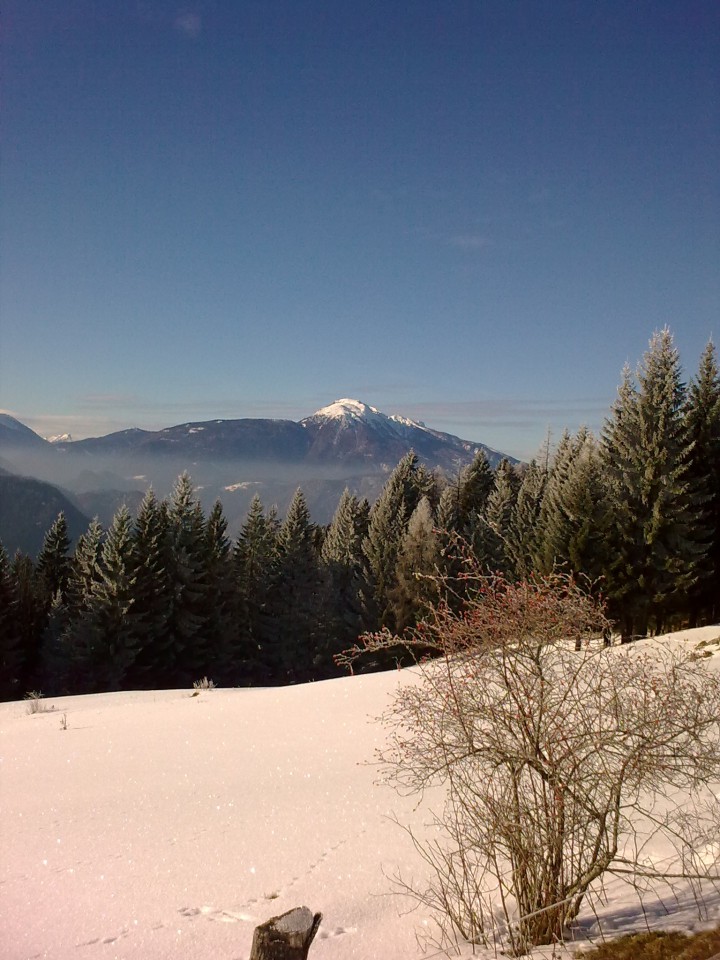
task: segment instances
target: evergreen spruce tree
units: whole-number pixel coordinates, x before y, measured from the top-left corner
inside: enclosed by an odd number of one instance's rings
[[[278,671],[279,679],[288,682],[301,682],[315,677],[317,670],[328,669],[330,665],[322,662],[324,631],[322,603],[323,594],[320,565],[315,545],[315,535],[305,497],[299,487],[292,499],[278,533],[278,566],[276,615],[279,634],[275,648],[275,663],[271,666]]]
[[[537,570],[546,575],[567,562],[568,556],[568,542],[572,532],[572,520],[567,515],[567,511],[564,505],[565,490],[572,463],[577,453],[576,445],[567,429],[563,434],[550,461],[549,471],[539,519],[539,534],[535,562]]]
[[[453,484],[447,484],[442,490],[439,498],[437,510],[437,527],[441,534],[443,543],[447,543],[450,537],[459,531],[460,512],[457,486]]]
[[[488,496],[484,512],[480,517],[473,536],[472,548],[480,563],[491,572],[511,576],[513,571],[512,559],[508,546],[514,507],[518,492],[518,480],[511,463],[504,457],[498,465],[495,474],[493,488]]]
[[[66,519],[62,511],[47,532],[35,566],[35,592],[38,604],[38,614],[37,633],[32,668],[35,686],[44,687],[48,693],[48,659],[46,647],[55,647],[68,620],[68,612],[65,606],[65,594],[71,567],[71,559],[69,555],[69,540]]]
[[[18,699],[27,691],[21,690],[20,683],[23,672],[23,664],[24,654],[20,629],[18,602],[15,579],[12,573],[8,556],[1,542],[0,545],[0,700]]]
[[[75,641],[85,675],[84,689],[89,692],[121,689],[138,652],[140,640],[133,609],[134,595],[132,520],[126,506],[122,506],[116,513],[102,547],[100,563],[100,577],[92,584],[91,593],[86,609],[75,627]]]
[[[703,352],[697,376],[690,382],[685,412],[685,421],[690,447],[689,478],[700,505],[699,526],[706,531],[706,549],[698,564],[698,581],[692,588],[688,598],[691,623],[716,623],[720,617],[720,376],[714,344],[710,341]]]
[[[167,618],[167,639],[173,653],[173,665],[168,665],[171,681],[182,686],[188,685],[206,674],[211,667],[205,643],[204,633],[207,621],[207,592],[205,519],[188,473],[183,473],[178,479],[169,500],[167,514],[168,527],[165,553],[168,574],[172,588],[172,597]]]
[[[252,682],[267,683],[272,679],[269,672],[274,658],[272,653],[277,637],[272,605],[278,573],[278,548],[277,539],[278,527],[274,512],[267,516],[259,496],[255,494],[235,546],[233,558],[238,608],[234,637],[235,652],[233,670],[233,682]]]
[[[569,475],[563,489],[562,508],[566,522],[568,534],[565,546],[567,561],[570,571],[585,575],[592,591],[604,591],[603,578],[611,559],[608,553],[608,544],[610,540],[610,512],[607,507],[608,493],[605,471],[599,446],[594,436],[588,430],[581,430],[575,441],[575,454],[571,463]]]
[[[341,497],[323,543],[321,557],[325,572],[326,599],[324,604],[326,612],[327,662],[329,667],[332,655],[348,647],[355,642],[363,627],[363,597],[366,591],[363,573],[363,558],[362,543],[366,532],[365,513],[358,499],[346,488]]]
[[[169,685],[179,673],[178,651],[169,624],[175,601],[175,585],[172,579],[174,565],[169,529],[167,501],[159,501],[151,487],[145,494],[133,526],[131,555],[133,584],[133,616],[138,637],[138,650],[135,658],[128,668],[127,683],[130,688],[146,689]]]
[[[441,554],[441,542],[436,528],[432,508],[427,497],[423,497],[411,515],[398,552],[396,584],[391,593],[394,619],[398,632],[411,627],[427,612],[429,604],[438,600],[437,582],[434,578],[439,569]]]
[[[45,535],[44,542],[36,562],[36,574],[41,594],[45,597],[47,610],[58,591],[63,595],[70,569],[69,548],[70,544],[65,514],[61,512]]]
[[[71,694],[77,691],[75,672],[76,663],[73,657],[74,650],[70,641],[71,629],[68,604],[59,590],[53,597],[47,617],[40,649],[37,675],[38,679],[37,685],[43,692],[45,696],[54,696]]]
[[[103,529],[97,517],[92,520],[87,529],[78,539],[70,565],[65,590],[65,598],[69,620],[72,621],[81,615],[87,607],[94,586],[101,578],[100,561],[104,536]]]
[[[211,510],[206,523],[205,534],[207,588],[206,598],[207,614],[205,631],[209,670],[225,684],[232,673],[236,654],[233,633],[235,627],[236,599],[231,545],[226,533],[227,521],[220,501],[216,501]]]
[[[523,475],[516,499],[512,506],[509,523],[505,537],[506,555],[515,576],[525,579],[531,576],[537,569],[537,560],[541,545],[541,531],[540,518],[547,479],[547,470],[532,459]]]
[[[608,572],[608,595],[611,613],[620,622],[623,639],[646,634],[650,626],[659,631],[682,606],[684,596],[697,580],[696,568],[703,547],[698,539],[699,503],[692,493],[688,469],[689,449],[683,415],[685,392],[680,376],[679,358],[670,333],[666,328],[654,336],[637,372],[637,387],[626,369],[610,418],[606,422],[603,437],[603,458],[608,481],[609,507],[612,519],[610,566]]]
[[[45,693],[58,695],[76,693],[87,682],[84,678],[83,654],[76,642],[76,632],[87,611],[94,588],[101,578],[100,557],[104,533],[96,517],[90,524],[87,531],[79,537],[69,565],[64,592],[58,590],[53,598],[43,637],[38,666],[38,684]]]
[[[39,687],[38,664],[41,645],[49,608],[49,603],[45,588],[38,583],[34,564],[30,556],[17,552],[11,562],[10,570],[15,589],[17,619],[22,653],[22,665],[19,686],[23,693]]]
[[[410,516],[423,497],[427,498],[433,510],[437,508],[441,492],[442,486],[438,476],[424,464],[417,462],[411,478],[412,496],[406,497],[406,503],[408,507],[413,504],[412,509],[408,515]]]
[[[465,568],[465,558],[471,538],[468,533],[468,526],[462,519],[459,507],[459,486],[454,483],[449,483],[442,489],[436,513],[436,531],[440,552],[438,566],[441,574],[454,582],[454,594],[445,598],[450,604],[456,600],[458,604],[464,592],[458,578]]]
[[[566,434],[558,448],[549,478],[541,516],[542,545],[538,555],[538,570],[547,575],[557,568],[565,568],[571,572],[584,575],[599,591],[604,586],[601,579],[609,565],[610,516],[604,466],[597,441],[585,427],[573,438]]]
[[[484,450],[480,449],[476,453],[471,464],[461,471],[458,480],[458,494],[457,503],[459,515],[459,531],[464,538],[470,542],[478,523],[478,519],[484,515],[488,499],[495,485],[495,478]]]
[[[371,510],[368,531],[363,543],[363,551],[366,563],[365,574],[370,585],[364,614],[366,630],[376,629],[382,624],[394,629],[391,594],[396,584],[396,573],[397,557],[408,520],[420,499],[419,492],[414,480],[418,459],[411,451],[396,466]]]

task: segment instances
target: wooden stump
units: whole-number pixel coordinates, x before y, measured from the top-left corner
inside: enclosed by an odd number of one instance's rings
[[[322,913],[312,914],[308,907],[303,906],[289,911],[271,919],[255,928],[251,952],[249,960],[306,960],[310,946],[316,934],[322,918]]]

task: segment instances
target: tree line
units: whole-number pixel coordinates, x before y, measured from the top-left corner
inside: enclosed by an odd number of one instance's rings
[[[334,656],[353,644],[358,635],[385,627],[397,634],[413,627],[436,597],[438,574],[455,579],[461,600],[463,562],[468,550],[482,567],[511,581],[561,571],[582,575],[603,600],[624,641],[677,626],[716,622],[720,616],[720,377],[714,344],[708,343],[691,383],[683,383],[679,354],[667,328],[655,334],[635,373],[625,368],[615,402],[598,438],[585,428],[563,435],[552,452],[548,443],[531,463],[518,467],[503,459],[494,471],[482,451],[453,478],[428,470],[411,452],[395,467],[373,507],[346,490],[328,527],[313,524],[302,489],[297,490],[283,520],[256,496],[236,539],[231,541],[220,501],[205,515],[188,475],[180,476],[170,497],[160,500],[149,490],[135,518],[121,507],[107,531],[95,519],[71,550],[64,516],[60,515],[47,534],[37,561],[20,553],[10,560],[0,544],[0,699],[14,699],[34,688],[48,694],[185,686],[206,675],[223,685],[303,682],[338,675]]]

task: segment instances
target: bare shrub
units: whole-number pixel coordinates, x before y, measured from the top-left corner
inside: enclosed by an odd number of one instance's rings
[[[29,691],[24,698],[27,704],[27,713],[31,715],[50,711],[54,708],[46,703],[43,699],[43,694],[38,691]]]
[[[217,688],[214,682],[206,677],[204,677],[200,680],[194,681],[193,685],[194,691],[209,690],[213,690]]]
[[[423,623],[401,640],[387,632],[366,636],[341,659],[345,662],[399,644],[431,654],[419,663],[419,682],[402,686],[384,719],[390,744],[379,757],[384,774],[400,791],[417,793],[440,782],[447,788],[445,808],[435,816],[436,840],[412,839],[431,870],[428,889],[405,888],[439,915],[443,941],[481,943],[507,939],[514,954],[562,939],[584,903],[593,907],[601,896],[603,880],[616,875],[634,885],[640,897],[659,881],[719,879],[715,843],[720,833],[718,806],[707,784],[720,778],[720,681],[699,662],[669,646],[606,648],[601,638],[609,625],[599,604],[570,578],[558,576],[513,584],[471,571],[472,588],[458,611],[441,601]],[[673,852],[673,863],[656,861],[657,849]],[[680,790],[681,805],[672,798]]]

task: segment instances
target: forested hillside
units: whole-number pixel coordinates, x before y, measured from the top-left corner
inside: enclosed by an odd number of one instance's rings
[[[548,446],[531,463],[517,468],[504,459],[493,471],[483,450],[452,482],[426,469],[412,453],[401,459],[373,506],[345,491],[327,528],[313,523],[300,488],[282,520],[256,497],[235,540],[230,537],[220,501],[205,515],[187,475],[180,476],[171,497],[161,500],[149,491],[135,518],[122,507],[106,531],[94,520],[70,553],[66,516],[61,514],[48,532],[37,560],[0,551],[0,697],[11,700],[34,688],[50,695],[124,689],[184,686],[206,675],[222,685],[302,682],[335,674],[333,655],[348,647],[360,633],[386,627],[399,632],[415,623],[435,596],[427,573],[461,574],[463,549],[469,548],[489,572],[499,572],[511,580],[561,569],[585,576],[592,590],[602,594],[624,640],[673,627],[716,622],[720,614],[720,382],[715,347],[708,343],[696,375],[685,385],[672,335],[665,329],[655,335],[635,374],[626,369],[600,438],[585,430],[562,436],[552,451]]]

